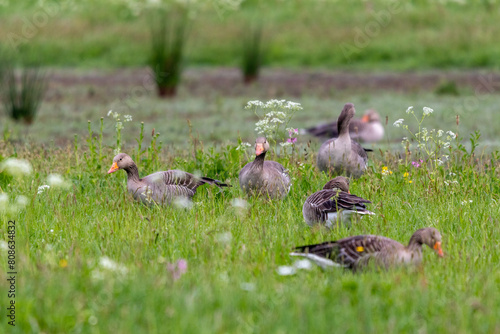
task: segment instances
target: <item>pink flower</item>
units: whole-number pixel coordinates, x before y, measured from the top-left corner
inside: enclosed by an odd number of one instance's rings
[[[170,263],[167,264],[167,269],[171,274],[174,281],[178,280],[181,276],[187,272],[187,261],[184,259],[179,259],[176,264]]]
[[[421,165],[419,164],[423,163],[423,160],[421,159],[420,158],[418,163],[417,161],[412,161],[411,165],[412,163],[412,167],[413,165],[415,168],[419,168]]]
[[[297,140],[297,138],[289,138],[288,137],[287,142],[294,144]]]

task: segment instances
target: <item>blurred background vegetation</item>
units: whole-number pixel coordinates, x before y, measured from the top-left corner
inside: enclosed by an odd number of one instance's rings
[[[233,0],[184,1],[190,9],[190,35],[187,44],[186,63],[190,66],[239,66],[241,57],[241,41],[245,27],[250,19],[265,22],[264,37],[268,44],[265,65],[281,67],[320,67],[340,69],[375,70],[414,70],[438,68],[497,68],[500,64],[500,5],[497,0],[462,1],[415,0],[411,1],[378,0],[362,1],[292,0],[249,1]],[[0,5],[0,43],[8,46],[17,36],[25,42],[19,47],[18,60],[26,64],[33,63],[59,67],[114,68],[148,65],[149,41],[149,12],[157,10],[162,0],[152,1],[118,0],[110,1],[3,0]],[[351,51],[346,57],[346,49]]]

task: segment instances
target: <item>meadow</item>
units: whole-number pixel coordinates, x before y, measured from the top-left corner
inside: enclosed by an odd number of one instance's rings
[[[29,161],[33,168],[31,173],[16,177],[3,173],[1,188],[9,196],[10,210],[2,198],[2,235],[7,236],[7,221],[15,218],[18,283],[16,328],[11,328],[4,320],[0,326],[6,332],[87,333],[117,331],[122,333],[143,332],[299,332],[312,331],[361,332],[500,332],[499,250],[499,173],[498,152],[471,151],[481,141],[473,140],[470,149],[463,147],[464,137],[451,142],[451,148],[444,151],[449,158],[441,166],[424,154],[405,155],[402,146],[398,154],[388,150],[373,153],[368,172],[361,179],[351,181],[351,192],[372,200],[370,208],[377,215],[364,218],[350,229],[311,229],[303,221],[301,210],[304,199],[330,179],[327,175],[318,173],[315,167],[315,151],[305,142],[300,142],[292,153],[270,156],[286,165],[293,179],[292,192],[282,201],[268,201],[257,198],[247,198],[239,188],[237,178],[239,170],[252,156],[251,150],[238,149],[238,142],[204,146],[196,137],[187,135],[187,145],[159,147],[158,137],[150,138],[146,133],[142,149],[130,143],[125,149],[138,163],[141,176],[155,171],[175,168],[210,176],[231,184],[231,188],[202,187],[198,190],[191,208],[167,207],[148,207],[133,201],[125,188],[125,172],[105,175],[112,161],[114,144],[106,145],[99,126],[91,126],[92,132],[77,138],[73,144],[64,147],[3,141],[0,150],[2,158],[15,157]],[[323,271],[316,267],[300,270],[293,276],[280,276],[279,267],[293,265],[295,260],[288,255],[293,246],[330,240],[358,234],[380,234],[406,243],[415,229],[433,225],[442,232],[445,257],[440,259],[429,249],[424,249],[424,263],[421,267],[355,274],[342,270]],[[2,274],[0,288],[7,291],[6,274]],[[421,158],[427,161],[416,167],[410,163]],[[3,256],[0,261],[5,269],[7,258]],[[440,116],[436,112],[424,121]]]
[[[500,193],[498,68],[500,64],[498,5],[496,1],[409,1],[358,50],[347,58],[340,45],[355,45],[360,30],[398,2],[286,1],[261,3],[257,8],[265,27],[266,63],[258,82],[244,86],[237,68],[241,57],[241,31],[256,9],[233,10],[230,1],[202,1],[190,27],[183,78],[176,99],[158,99],[147,68],[149,28],[146,5],[155,2],[127,1],[99,2],[12,1],[0,2],[0,44],[9,47],[9,32],[19,32],[42,10],[55,10],[18,51],[17,63],[41,65],[48,78],[47,92],[32,126],[17,123],[0,113],[0,255],[1,333],[301,333],[305,332],[366,333],[500,333]],[[289,171],[293,184],[289,195],[279,202],[245,196],[238,184],[238,171],[255,156],[252,149],[258,117],[244,107],[248,101],[276,99],[297,101],[304,109],[296,112],[288,125],[300,129],[336,119],[346,101],[354,103],[359,118],[368,107],[379,111],[386,132],[382,142],[362,145],[370,149],[368,170],[361,178],[351,180],[351,193],[373,201],[367,208],[375,213],[348,227],[329,230],[305,225],[301,207],[308,196],[321,188],[331,177],[316,169],[316,152],[322,141],[301,133],[294,146],[273,146],[267,158],[281,162]],[[354,273],[338,268],[327,270],[307,265],[288,255],[294,247],[361,234],[379,234],[407,244],[414,230],[430,226],[441,230],[445,257],[440,258],[426,246],[421,267]],[[129,154],[138,164],[141,177],[160,170],[179,169],[230,183],[231,188],[200,186],[190,206],[147,206],[133,201],[126,189],[126,173],[107,174],[117,149]],[[8,259],[10,222],[15,219],[16,327],[8,325]],[[419,126],[436,132],[425,138],[408,134],[417,133],[423,106],[434,110]],[[405,111],[412,105],[417,118]],[[441,89],[456,85],[454,90]]]

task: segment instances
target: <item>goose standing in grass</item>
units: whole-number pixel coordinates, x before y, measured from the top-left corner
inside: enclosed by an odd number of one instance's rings
[[[328,140],[321,145],[317,159],[317,165],[319,170],[335,174],[346,174],[358,178],[365,172],[368,158],[366,152],[361,145],[350,138],[349,129],[350,122],[355,113],[354,105],[350,103],[346,103],[337,121],[339,137]]]
[[[127,174],[127,188],[134,198],[148,204],[152,202],[159,204],[169,204],[174,200],[190,200],[195,194],[197,187],[207,183],[215,185],[219,187],[227,187],[228,185],[217,180],[205,177],[196,177],[195,175],[179,170],[172,170],[157,172],[144,177],[140,178],[137,166],[130,156],[124,153],[120,153],[114,157],[112,166],[107,173],[109,174],[121,169],[125,170]]]
[[[311,227],[318,224],[323,224],[329,228],[335,227],[341,222],[350,227],[352,219],[353,221],[357,215],[375,214],[366,209],[366,203],[371,203],[370,201],[349,193],[349,182],[347,178],[339,176],[326,183],[322,190],[315,193],[307,198],[303,206],[303,216],[307,224]]]
[[[265,157],[266,153],[269,149],[269,144],[264,136],[256,139],[255,146],[255,152],[256,156],[253,162],[247,163],[241,170],[239,174],[239,182],[242,189],[250,195],[260,195],[272,198],[284,198],[289,192],[291,184],[290,178],[287,171],[280,163],[273,161],[265,161]]]
[[[349,126],[349,132],[351,139],[356,139],[368,143],[380,141],[384,135],[384,128],[381,122],[378,112],[369,108],[361,119],[353,119]],[[337,138],[339,134],[337,121],[320,125],[307,129],[306,132],[316,137]]]
[[[373,235],[361,235],[349,237],[336,241],[331,241],[318,244],[298,247],[289,255],[308,258],[323,268],[335,266],[345,267],[354,271],[360,270],[370,266],[377,268],[387,269],[391,267],[403,264],[410,264],[417,265],[421,263],[422,259],[422,245],[425,244],[434,249],[439,256],[443,258],[443,252],[441,246],[441,234],[436,228],[428,227],[416,231],[412,236],[407,247],[389,238]]]

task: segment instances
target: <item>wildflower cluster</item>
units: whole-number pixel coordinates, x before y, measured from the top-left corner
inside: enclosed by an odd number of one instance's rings
[[[407,124],[404,124],[405,119],[398,119],[392,124],[396,127],[402,127],[410,134],[410,138],[404,136],[402,143],[404,147],[408,150],[410,149],[411,141],[415,141],[420,152],[420,153],[424,153],[438,165],[442,164],[448,159],[448,155],[440,155],[441,149],[451,149],[451,142],[457,138],[457,135],[451,131],[446,131],[439,129],[432,129],[428,130],[427,128],[422,126],[424,119],[433,113],[435,111],[428,107],[423,107],[422,116],[418,117],[415,112],[412,105],[406,110],[406,114],[410,114],[414,117],[418,124],[418,130],[415,134],[410,130]],[[420,163],[415,161],[411,165],[418,168],[423,161],[420,158]]]
[[[33,170],[31,163],[29,161],[20,159],[12,158],[8,158],[0,163],[0,177],[15,178],[19,181],[24,177],[30,176]],[[17,195],[9,196],[9,194],[4,192],[0,192],[0,213],[4,212],[12,214],[21,211],[29,203],[29,199],[25,196],[21,195]]]
[[[289,146],[295,144],[297,138],[293,136],[298,135],[298,129],[288,127],[289,123],[296,111],[303,109],[300,103],[290,101],[273,99],[264,103],[264,102],[257,100],[249,101],[245,107],[245,109],[253,109],[259,120],[256,124],[255,132],[264,135],[270,141],[276,143],[282,141],[281,146]],[[288,139],[286,135],[288,131]]]
[[[121,138],[121,130],[125,128],[124,127],[123,123],[120,118],[121,114],[114,112],[111,110],[109,110],[107,115],[108,117],[112,117],[115,121],[116,122],[115,126],[116,132],[116,138],[117,142],[116,147],[114,151],[115,155],[121,152],[121,143],[122,145]],[[132,121],[132,116],[130,115],[124,115],[124,122],[128,122]]]

